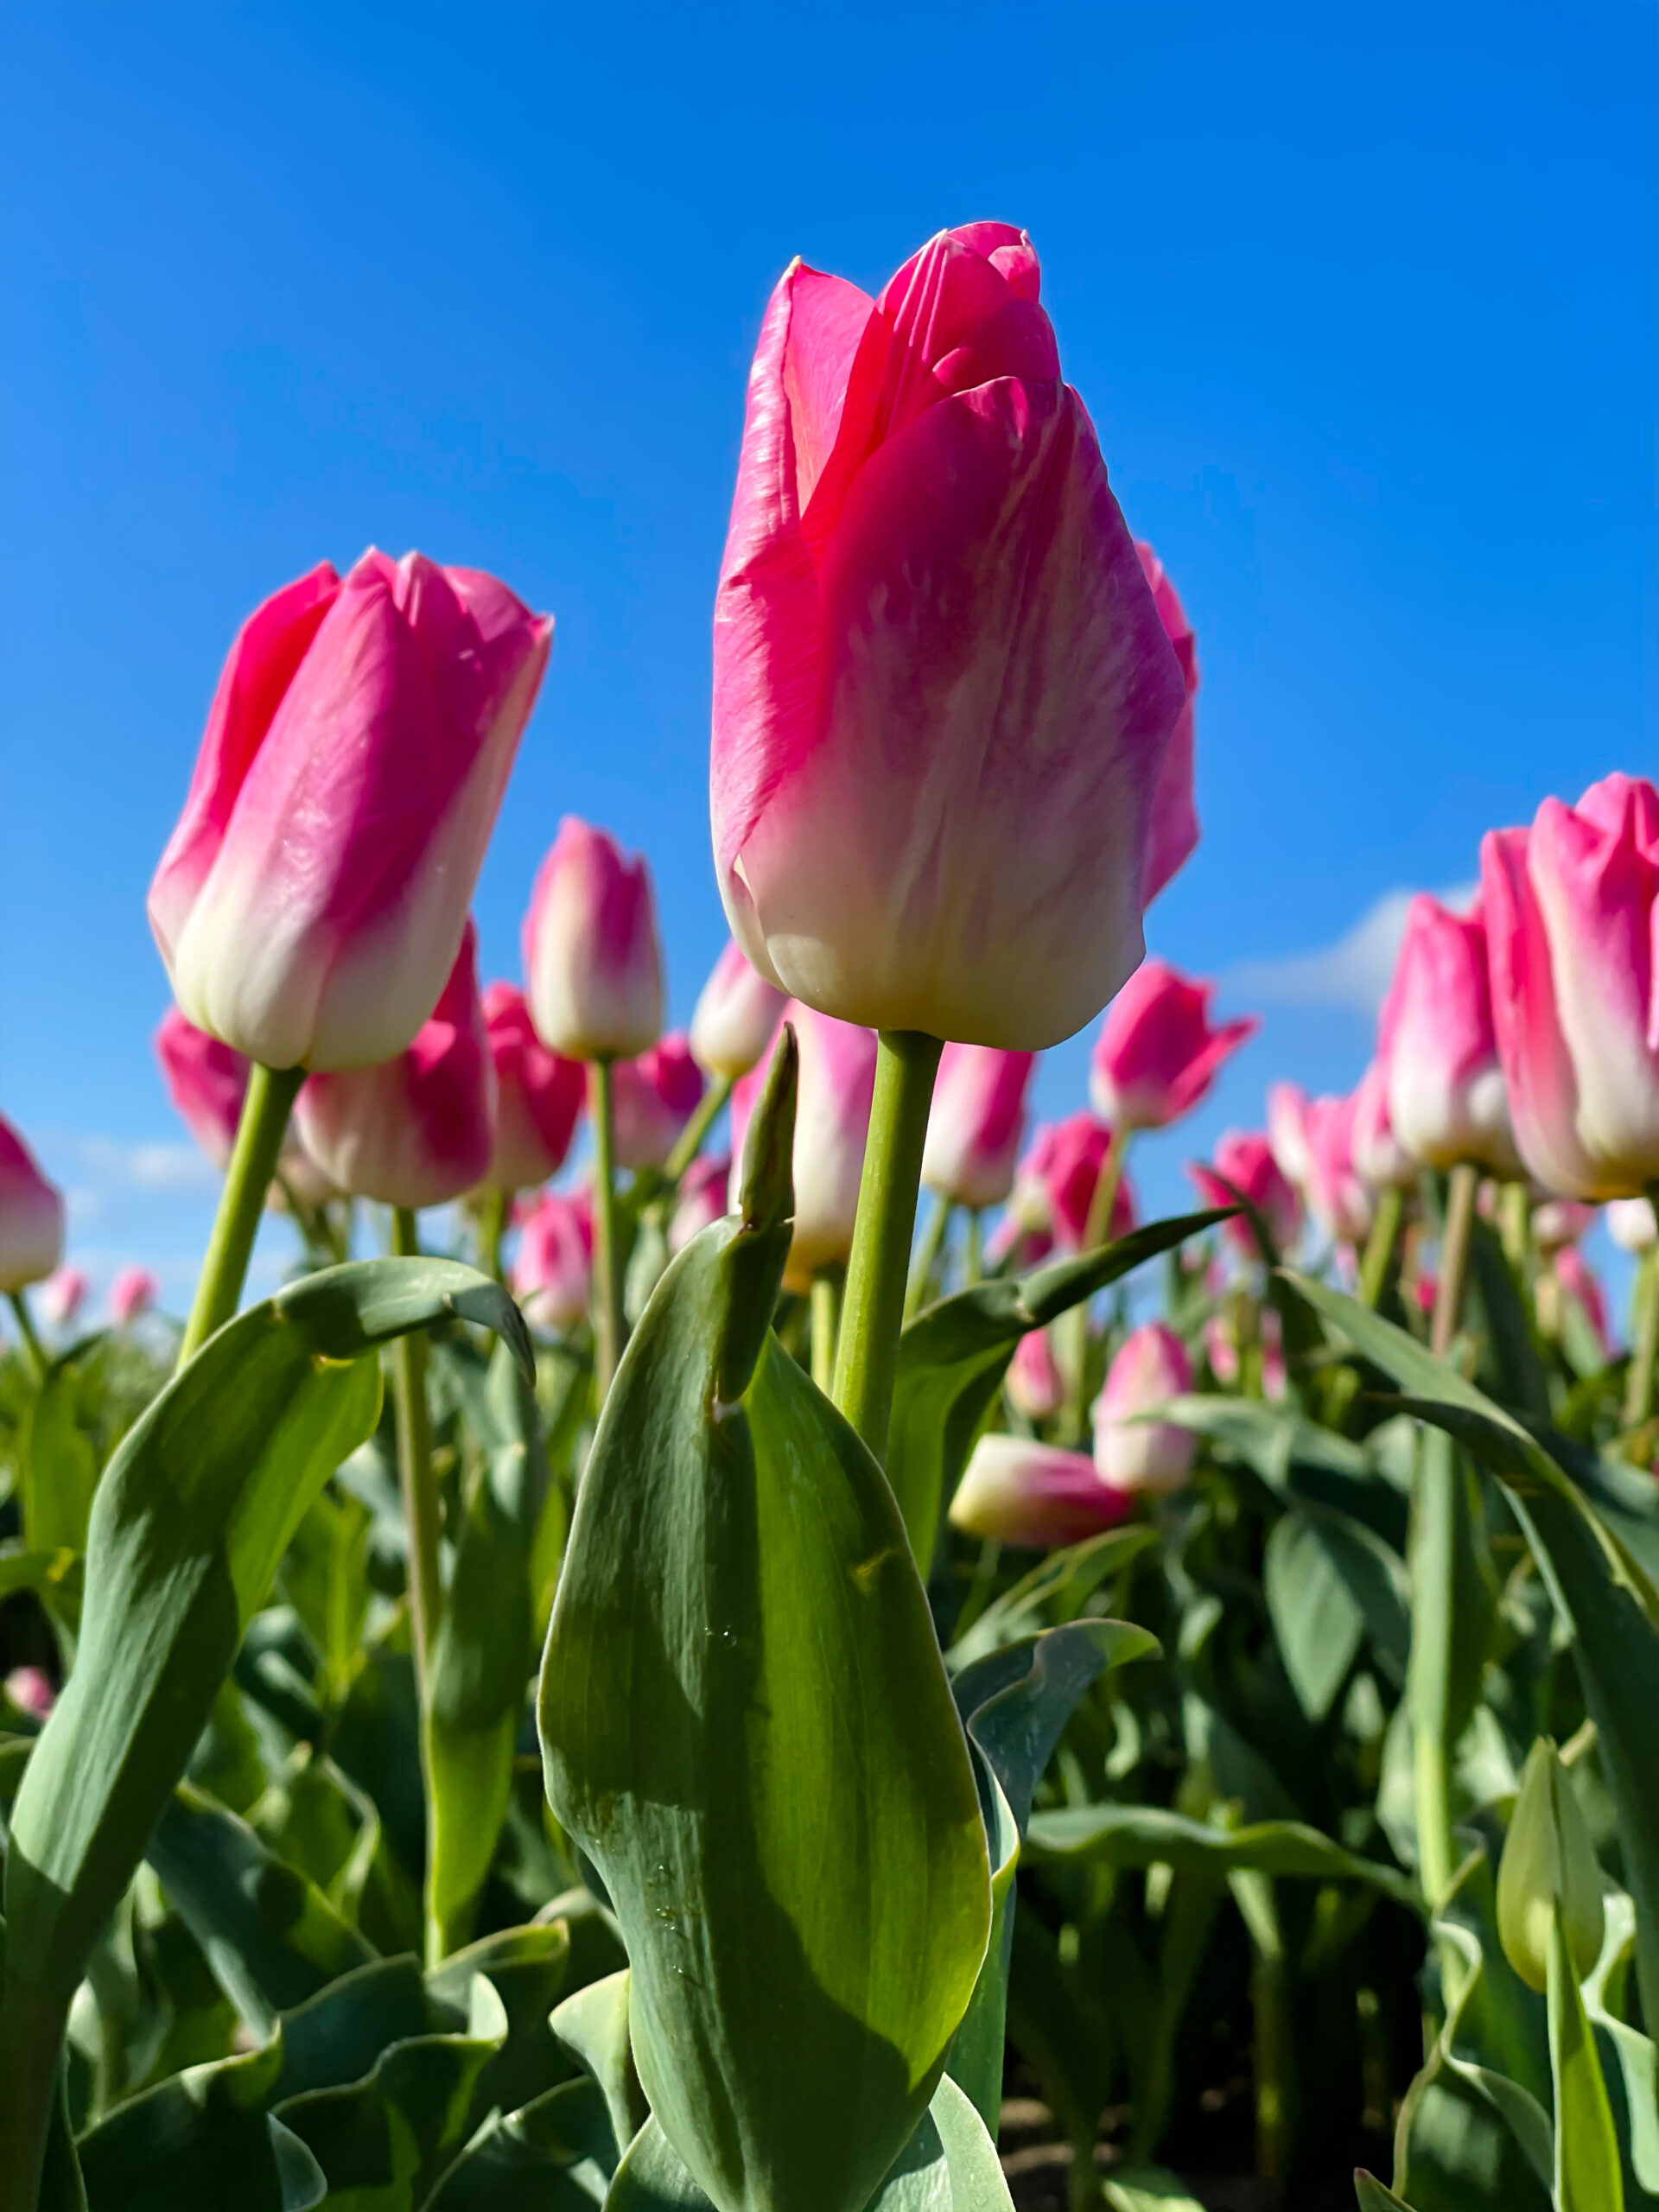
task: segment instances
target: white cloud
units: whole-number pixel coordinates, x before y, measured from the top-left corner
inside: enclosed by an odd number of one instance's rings
[[[74,1141],[85,1169],[96,1184],[104,1187],[156,1192],[210,1191],[219,1186],[219,1173],[199,1149],[191,1144],[162,1141],[125,1141],[103,1135],[80,1137]]]
[[[1348,931],[1326,947],[1278,957],[1238,963],[1226,976],[1229,996],[1258,1002],[1309,1007],[1337,1007],[1369,1017],[1376,1014],[1391,979],[1413,892],[1397,887],[1381,895]],[[1459,912],[1466,909],[1478,890],[1471,882],[1436,893],[1442,903]]]

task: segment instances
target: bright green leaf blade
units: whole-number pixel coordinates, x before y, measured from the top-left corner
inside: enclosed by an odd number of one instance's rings
[[[626,1968],[594,1982],[563,2000],[556,2009],[550,2024],[554,2037],[587,2070],[603,2095],[617,2145],[624,2149],[648,2119],[649,2108],[633,2063],[629,2029],[629,1971]]]
[[[1414,2212],[1411,2207],[1364,2170],[1356,2170],[1355,2179],[1358,2212]]]
[[[1102,2183],[1102,2195],[1110,2212],[1204,2212],[1179,2180],[1157,2168],[1135,2168],[1107,2178]]]
[[[565,1922],[555,1920],[500,1930],[449,1956],[427,1977],[427,1989],[436,2005],[448,2010],[459,2028],[472,2010],[474,1977],[484,1975],[500,2000],[506,2017],[506,2037],[475,2085],[473,2124],[480,2124],[492,2108],[512,2113],[569,2078],[574,2073],[550,2025],[550,2016],[564,1994],[571,1966],[571,1936]]]
[[[1557,2212],[1624,2212],[1623,2167],[1600,2060],[1567,1946],[1560,1905],[1552,1915],[1548,1961],[1549,2031],[1554,2091],[1554,2167]]]
[[[585,2079],[563,2083],[512,2112],[496,2114],[448,2170],[421,2212],[596,2212],[603,2205],[617,2157],[604,2101],[594,2083]]]
[[[1644,2208],[1659,2201],[1659,2051],[1650,2038],[1618,2015],[1611,1993],[1614,1983],[1622,1983],[1634,1948],[1634,1916],[1630,1898],[1615,1891],[1605,1897],[1605,1931],[1601,1958],[1583,1986],[1586,2011],[1595,2035],[1613,2113],[1614,2128],[1624,2162],[1624,2189],[1628,2206]]]
[[[970,1623],[945,1655],[948,1666],[956,1673],[1039,1630],[1075,1617],[1097,1588],[1157,1543],[1157,1532],[1144,1522],[1107,1531],[1049,1554]]]
[[[1061,1861],[1093,1859],[1123,1867],[1166,1863],[1179,1870],[1217,1874],[1247,1872],[1319,1880],[1360,1880],[1370,1884],[1414,1911],[1420,1908],[1414,1886],[1397,1871],[1347,1852],[1314,1828],[1290,1821],[1263,1821],[1236,1829],[1210,1827],[1161,1808],[1100,1803],[1033,1815],[1027,1834],[1027,1851],[1033,1856]]]
[[[60,1362],[52,1368],[33,1400],[18,1440],[21,1502],[25,1539],[31,1550],[49,1553],[61,1548],[79,1552],[85,1549],[88,1517],[98,1480],[98,1464],[92,1439],[79,1427],[76,1414],[80,1380],[73,1364]]]
[[[1310,1721],[1324,1719],[1358,1651],[1364,1634],[1365,1617],[1325,1530],[1309,1514],[1294,1510],[1282,1516],[1269,1534],[1264,1556],[1263,1589],[1279,1650],[1298,1700]]]

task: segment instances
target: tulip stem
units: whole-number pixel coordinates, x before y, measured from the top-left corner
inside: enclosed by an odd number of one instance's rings
[[[1088,1209],[1080,1253],[1087,1256],[1109,1241],[1110,1225],[1122,1179],[1129,1136],[1129,1132],[1114,1130]]]
[[[938,1194],[923,1236],[909,1277],[905,1300],[905,1319],[909,1319],[928,1300],[930,1286],[945,1237],[951,1211],[950,1202],[943,1194]]]
[[[619,1262],[619,1230],[615,1182],[613,1067],[610,1058],[597,1058],[590,1063],[590,1113],[594,1142],[594,1332],[595,1381],[599,1406],[603,1407],[620,1357],[624,1338],[623,1281]]]
[[[1637,1280],[1635,1304],[1633,1339],[1626,1383],[1624,1422],[1626,1430],[1640,1427],[1651,1417],[1655,1403],[1656,1366],[1659,1364],[1659,1242],[1643,1255]],[[1659,1198],[1655,1198],[1656,1218],[1659,1218]]]
[[[304,1069],[272,1070],[255,1062],[251,1068],[232,1156],[221,1191],[218,1211],[179,1351],[181,1367],[237,1312],[263,1210],[288,1128],[290,1111],[304,1078]]]
[[[828,1395],[833,1383],[841,1306],[842,1282],[840,1268],[828,1266],[813,1275],[810,1294],[810,1352],[812,1377],[817,1387]]]
[[[512,1207],[513,1194],[509,1191],[492,1190],[485,1192],[480,1223],[479,1240],[480,1267],[498,1281],[503,1281],[502,1243]]]
[[[843,1306],[834,1381],[833,1399],[878,1459],[884,1459],[925,1136],[942,1041],[917,1031],[882,1031],[879,1037],[874,1098]]]
[[[969,1208],[964,1230],[963,1259],[963,1279],[965,1287],[976,1287],[982,1279],[982,1223],[981,1209]]]
[[[1089,1427],[1089,1319],[1091,1300],[1081,1300],[1063,1319],[1065,1344],[1071,1356],[1065,1428],[1070,1441],[1086,1445]],[[1098,1249],[1108,1239],[1124,1169],[1129,1132],[1114,1130],[1087,1211],[1079,1255],[1085,1256]]]
[[[721,1075],[711,1083],[675,1143],[663,1170],[664,1180],[677,1185],[697,1155],[705,1136],[728,1100],[733,1085],[730,1076]]]
[[[1523,1279],[1530,1243],[1530,1196],[1526,1181],[1518,1179],[1503,1184],[1500,1195],[1499,1215],[1500,1236],[1505,1257],[1518,1280]]]
[[[8,1293],[8,1300],[16,1319],[27,1361],[37,1382],[44,1381],[48,1363],[24,1297],[21,1290]]]
[[[1438,1280],[1431,1334],[1431,1349],[1437,1357],[1444,1357],[1449,1350],[1459,1320],[1479,1177],[1478,1168],[1472,1163],[1460,1162],[1450,1171],[1440,1251]]]
[[[1403,1214],[1403,1193],[1398,1186],[1388,1185],[1379,1194],[1376,1213],[1367,1242],[1360,1269],[1359,1294],[1361,1301],[1373,1311],[1378,1306],[1387,1284],[1397,1246]]]
[[[398,1337],[391,1346],[399,1478],[409,1542],[409,1593],[413,1652],[423,1716],[429,1707],[430,1656],[442,1604],[439,1547],[440,1509],[431,1463],[431,1438],[426,1386],[426,1338],[423,1330],[412,1330]],[[416,1218],[412,1211],[397,1207],[393,1215],[391,1249],[394,1256],[414,1259],[421,1255]]]

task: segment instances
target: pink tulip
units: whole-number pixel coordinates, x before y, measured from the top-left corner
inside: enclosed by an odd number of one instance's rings
[[[469,920],[460,952],[438,1004],[406,1052],[381,1066],[311,1076],[302,1087],[295,1113],[306,1150],[334,1185],[353,1195],[414,1211],[447,1203],[479,1185],[491,1164],[497,1084],[475,975],[476,934]]]
[[[1027,1420],[1039,1423],[1057,1413],[1065,1401],[1065,1382],[1046,1329],[1030,1329],[1020,1338],[1007,1373],[1006,1386],[1010,1402]]]
[[[523,930],[523,956],[532,1019],[544,1046],[573,1059],[634,1058],[657,1042],[663,1027],[664,988],[655,906],[649,871],[643,857],[626,858],[609,835],[567,815],[538,872]]]
[[[1587,1232],[1596,1219],[1598,1208],[1571,1200],[1551,1199],[1537,1205],[1531,1214],[1534,1236],[1541,1250],[1551,1254],[1563,1247],[1574,1244]]]
[[[456,959],[479,868],[550,649],[551,619],[531,615],[501,583],[475,569],[439,568],[415,552],[396,563],[372,549],[342,582],[327,563],[272,596],[243,626],[223,672],[185,809],[150,886],[149,918],[181,1008],[196,1026],[266,1065],[330,1070],[376,1066],[404,1052],[429,1014]]]
[[[248,1083],[249,1064],[246,1056],[194,1025],[177,1006],[171,1006],[162,1018],[155,1036],[155,1046],[170,1098],[205,1154],[221,1173],[228,1166]]]
[[[107,1295],[112,1322],[118,1326],[127,1326],[153,1307],[160,1295],[161,1286],[156,1276],[141,1266],[131,1264],[122,1267],[112,1278]]]
[[[1132,1501],[1125,1491],[1107,1487],[1089,1455],[994,1432],[979,1438],[951,1503],[949,1516],[953,1525],[966,1534],[1025,1548],[1043,1548],[1071,1543],[1120,1524],[1131,1516]]]
[[[1192,1383],[1192,1361],[1180,1338],[1163,1323],[1154,1320],[1133,1331],[1114,1357],[1094,1408],[1094,1459],[1102,1482],[1122,1493],[1164,1493],[1179,1488],[1190,1473],[1197,1446],[1192,1433],[1172,1424],[1141,1421],[1135,1417],[1191,1391]]]
[[[1211,1029],[1207,1014],[1214,984],[1192,982],[1160,959],[1148,959],[1127,982],[1109,1007],[1090,1058],[1090,1097],[1101,1118],[1120,1131],[1164,1127],[1191,1110],[1205,1097],[1225,1059],[1259,1027],[1254,1017],[1245,1017]]]
[[[43,1721],[50,1713],[56,1700],[56,1693],[49,1678],[41,1669],[30,1665],[22,1665],[10,1669],[4,1678],[3,1687],[6,1695],[15,1708]]]
[[[713,1075],[734,1079],[753,1070],[767,1051],[785,1002],[785,995],[759,974],[738,944],[728,943],[710,974],[695,1007],[690,1034],[690,1047],[699,1063]]]
[[[1223,1134],[1215,1148],[1213,1166],[1189,1162],[1188,1172],[1205,1206],[1236,1205],[1235,1191],[1248,1199],[1262,1216],[1275,1250],[1282,1254],[1294,1244],[1301,1224],[1301,1203],[1297,1192],[1281,1169],[1267,1136],[1233,1129]],[[1224,1233],[1248,1260],[1259,1257],[1259,1248],[1247,1216],[1236,1215],[1224,1224]]]
[[[1579,1304],[1605,1358],[1611,1359],[1615,1352],[1605,1295],[1599,1281],[1575,1244],[1567,1243],[1554,1253],[1550,1268],[1560,1289]]]
[[[1017,1172],[1012,1215],[1016,1220],[1046,1235],[1065,1255],[1080,1253],[1094,1196],[1114,1140],[1111,1131],[1085,1109],[1057,1124],[1040,1124]],[[1127,1176],[1122,1176],[1115,1195],[1106,1241],[1113,1241],[1128,1233],[1135,1224],[1134,1197]]]
[[[874,1084],[877,1040],[872,1031],[839,1021],[791,1001],[783,1017],[794,1028],[800,1056],[792,1160],[795,1202],[793,1236],[784,1284],[791,1290],[805,1291],[820,1269],[846,1262],[850,1252]],[[766,1061],[734,1085],[731,1107],[734,1173],[741,1174],[748,1123],[765,1082]]]
[[[1354,1095],[1351,1147],[1353,1172],[1370,1192],[1389,1188],[1410,1190],[1417,1180],[1417,1165],[1394,1134],[1389,1106],[1389,1069],[1380,1056],[1373,1058]]]
[[[531,1323],[553,1333],[563,1333],[575,1326],[586,1315],[591,1289],[594,1237],[591,1194],[585,1188],[571,1193],[547,1190],[520,1213],[518,1255],[512,1275],[513,1288]]]
[[[731,1159],[724,1154],[717,1156],[703,1155],[694,1160],[681,1179],[675,1211],[669,1223],[667,1238],[670,1252],[677,1255],[702,1230],[727,1214]]]
[[[1616,1243],[1627,1251],[1640,1252],[1650,1248],[1656,1242],[1656,1223],[1654,1207],[1648,1198],[1632,1198],[1612,1201],[1606,1208],[1606,1219],[1609,1233]]]
[[[85,1300],[90,1288],[90,1280],[84,1268],[67,1263],[55,1269],[41,1287],[37,1301],[43,1318],[53,1328],[66,1329],[72,1325]]]
[[[0,1116],[0,1293],[15,1293],[52,1274],[62,1259],[65,1229],[64,1201],[59,1190],[46,1178],[25,1141],[10,1123]]]
[[[617,1063],[613,1074],[613,1143],[616,1165],[625,1168],[662,1167],[667,1160],[675,1142],[703,1096],[705,1079],[683,1033],[674,1033],[634,1060]]]
[[[499,981],[487,987],[482,995],[482,1008],[496,1079],[497,1102],[494,1141],[486,1182],[489,1188],[504,1192],[540,1185],[556,1173],[569,1153],[586,1094],[586,1072],[581,1063],[550,1052],[536,1035],[524,995],[512,984]]]
[[[1552,1192],[1587,1200],[1636,1197],[1659,1177],[1659,789],[1650,783],[1617,773],[1590,787],[1574,809],[1547,798],[1529,830],[1491,831],[1482,843],[1482,874],[1497,1037],[1520,1155],[1537,1180]]]
[[[1412,1158],[1440,1169],[1469,1161],[1506,1177],[1518,1171],[1494,1027],[1484,924],[1478,911],[1460,918],[1423,893],[1411,900],[1394,976],[1380,1016],[1378,1056],[1387,1071],[1389,1116],[1395,1137]]]
[[[1148,543],[1137,542],[1136,549],[1162,625],[1177,657],[1185,682],[1185,699],[1175,724],[1154,791],[1141,890],[1141,906],[1148,906],[1194,851],[1199,837],[1194,797],[1195,752],[1195,702],[1199,682],[1194,632],[1161,562]]]
[[[1307,1125],[1312,1103],[1306,1091],[1293,1083],[1281,1081],[1269,1085],[1265,1097],[1268,1139],[1280,1166],[1292,1185],[1305,1195],[1312,1161]]]
[[[976,1209],[1001,1204],[1010,1194],[1025,1119],[1026,1096],[1035,1055],[972,1045],[946,1044],[936,1080],[921,1173],[924,1184],[953,1203]]]
[[[1353,1164],[1353,1135],[1357,1099],[1357,1093],[1343,1096],[1323,1096],[1310,1103],[1306,1124],[1309,1161],[1306,1195],[1309,1210],[1327,1236],[1338,1243],[1358,1244],[1368,1236],[1374,1213],[1370,1198]]]
[[[1230,1319],[1224,1314],[1216,1313],[1204,1323],[1202,1335],[1205,1355],[1214,1379],[1224,1388],[1230,1388],[1236,1382],[1243,1369],[1235,1331]]]
[[[1185,689],[1080,400],[1063,382],[1030,240],[1012,226],[982,222],[938,234],[904,265],[874,303],[853,285],[792,263],[775,289],[760,332],[715,612],[711,806],[717,878],[733,932],[759,970],[819,1010],[850,1021],[1014,1049],[1042,1048],[1077,1031],[1124,982],[1141,954],[1140,911],[1154,797]]]

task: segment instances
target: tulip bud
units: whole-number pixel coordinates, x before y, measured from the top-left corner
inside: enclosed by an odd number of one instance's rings
[[[633,1060],[616,1063],[613,1078],[613,1157],[618,1166],[631,1169],[663,1167],[679,1135],[702,1097],[706,1082],[683,1034],[676,1032]]]
[[[1113,1133],[1085,1109],[1055,1124],[1040,1124],[1018,1170],[1010,1215],[1017,1225],[1042,1232],[1064,1254],[1073,1256],[1081,1251],[1096,1187],[1114,1141]],[[1127,1176],[1119,1178],[1106,1236],[1109,1242],[1128,1234],[1136,1223],[1134,1199]],[[1032,1265],[1042,1255],[1028,1255]]]
[[[1380,1058],[1374,1058],[1354,1094],[1350,1154],[1354,1173],[1368,1192],[1377,1192],[1386,1189],[1411,1190],[1417,1181],[1417,1165],[1395,1135],[1389,1111],[1388,1069]]]
[[[1192,1362],[1181,1340],[1162,1322],[1149,1322],[1132,1332],[1115,1355],[1094,1409],[1094,1460],[1102,1482],[1120,1491],[1164,1493],[1180,1488],[1189,1476],[1197,1446],[1192,1433],[1172,1424],[1141,1421],[1134,1417],[1192,1390]]]
[[[497,1102],[494,1141],[486,1184],[493,1190],[506,1192],[539,1185],[557,1173],[569,1152],[586,1095],[586,1072],[582,1064],[549,1051],[536,1035],[524,995],[510,983],[497,981],[483,992],[482,1008],[496,1080]]]
[[[85,1270],[71,1263],[60,1266],[46,1280],[38,1294],[38,1304],[41,1315],[52,1327],[67,1330],[73,1322],[90,1289],[90,1281]]]
[[[1650,1249],[1656,1241],[1656,1217],[1651,1200],[1643,1198],[1613,1200],[1605,1208],[1608,1230],[1614,1242],[1627,1251],[1638,1252]]]
[[[1173,731],[1155,788],[1142,878],[1141,905],[1147,908],[1195,849],[1199,834],[1194,800],[1195,748],[1195,702],[1199,682],[1194,632],[1161,562],[1148,543],[1137,542],[1136,550],[1161,622],[1182,672],[1186,695]]]
[[[1254,1016],[1239,1019],[1211,1030],[1207,1014],[1214,984],[1192,982],[1161,960],[1150,959],[1128,980],[1109,1007],[1090,1057],[1090,1099],[1100,1118],[1120,1131],[1164,1127],[1191,1110],[1206,1095],[1224,1060],[1259,1027]]]
[[[6,1696],[16,1710],[44,1721],[56,1701],[56,1693],[48,1676],[39,1668],[26,1664],[11,1669],[4,1678],[3,1686]]]
[[[519,1217],[519,1243],[512,1279],[514,1292],[533,1325],[558,1334],[575,1327],[586,1316],[591,1288],[594,1233],[591,1194],[584,1189],[573,1193],[546,1192]]]
[[[1568,1957],[1580,1983],[1592,1969],[1600,1954],[1604,1929],[1602,1878],[1594,1848],[1574,1791],[1552,1742],[1541,1738],[1533,1745],[1526,1763],[1499,1865],[1497,1888],[1497,1925],[1502,1948],[1510,1964],[1529,1986],[1541,1993],[1547,1988],[1550,1924],[1556,1908],[1560,1909]]]
[[[944,1048],[935,1084],[921,1173],[922,1183],[952,1203],[976,1209],[999,1205],[1009,1197],[1025,1117],[1025,1101],[1035,1055],[948,1042]]]
[[[1659,1176],[1659,970],[1655,950],[1659,921],[1659,788],[1617,773],[1590,787],[1573,809],[1546,798],[1530,829],[1489,832],[1482,845],[1482,874],[1497,1033],[1521,1157],[1546,1189],[1586,1200],[1635,1197]]]
[[[1309,1160],[1306,1191],[1309,1210],[1328,1236],[1341,1244],[1358,1244],[1367,1237],[1374,1214],[1370,1197],[1354,1168],[1352,1151],[1357,1093],[1343,1097],[1323,1096],[1310,1103],[1305,1125]]]
[[[791,1001],[783,1017],[795,1030],[800,1060],[793,1145],[794,1225],[784,1284],[793,1291],[806,1291],[821,1268],[845,1263],[850,1254],[874,1085],[877,1047],[874,1033]],[[765,1084],[765,1062],[735,1084],[731,1097],[734,1170],[741,1184],[748,1124]]]
[[[313,1075],[301,1089],[295,1116],[306,1151],[336,1186],[354,1195],[413,1211],[447,1203],[477,1185],[488,1169],[493,1141],[495,1078],[475,974],[475,933],[469,920],[458,958],[435,1008],[407,1051],[382,1066]]]
[[[1267,1136],[1230,1129],[1217,1141],[1213,1168],[1200,1163],[1189,1163],[1188,1172],[1205,1206],[1236,1205],[1236,1192],[1249,1200],[1261,1213],[1275,1250],[1282,1254],[1294,1244],[1300,1226],[1302,1203],[1279,1165]],[[1224,1232],[1247,1259],[1255,1259],[1260,1252],[1249,1217],[1240,1213],[1224,1224]]]
[[[137,1264],[122,1267],[111,1280],[108,1297],[112,1322],[118,1326],[127,1326],[153,1307],[160,1294],[160,1282],[151,1272]]]
[[[1045,1421],[1058,1412],[1065,1400],[1065,1382],[1046,1329],[1033,1328],[1020,1337],[1007,1373],[1006,1387],[1011,1404],[1027,1419],[1034,1422]]]
[[[1471,1161],[1506,1178],[1518,1172],[1503,1074],[1498,1058],[1484,920],[1478,910],[1459,918],[1426,893],[1412,899],[1392,982],[1379,1022],[1378,1057],[1387,1070],[1389,1116],[1395,1137],[1414,1159],[1441,1169]]]
[[[457,956],[479,868],[550,651],[552,621],[532,615],[496,580],[470,569],[442,569],[413,552],[397,563],[372,549],[342,582],[327,563],[266,601],[239,632],[221,678],[186,806],[150,887],[149,914],[181,1007],[194,1025],[268,1066],[334,1070],[383,1065],[404,1051],[431,1010]]]
[[[194,1025],[177,1006],[169,1007],[156,1033],[155,1046],[171,1100],[205,1154],[222,1173],[229,1163],[248,1082],[249,1065],[246,1056]]]
[[[713,1075],[734,1079],[751,1071],[766,1052],[785,1004],[785,995],[758,974],[739,944],[728,943],[707,980],[695,1008],[690,1034],[690,1047],[698,1062]]]
[[[1128,1492],[1103,1483],[1089,1455],[1003,1433],[986,1433],[978,1439],[950,1508],[950,1522],[966,1534],[1022,1548],[1042,1548],[1071,1543],[1122,1523],[1133,1510]]]
[[[1292,1185],[1306,1195],[1311,1164],[1311,1154],[1306,1128],[1312,1103],[1306,1091],[1294,1083],[1280,1082],[1268,1085],[1266,1099],[1268,1140],[1278,1164]]]
[[[730,1157],[702,1155],[691,1164],[680,1181],[677,1206],[669,1224],[667,1240],[670,1254],[677,1254],[696,1234],[730,1211],[728,1201]]]
[[[66,1213],[61,1193],[44,1175],[26,1143],[11,1125],[0,1117],[0,1293],[15,1293],[52,1274],[62,1258]]]
[[[1531,1217],[1533,1234],[1540,1250],[1548,1254],[1565,1246],[1577,1243],[1594,1223],[1597,1208],[1568,1199],[1547,1199],[1534,1207]]]
[[[543,1044],[568,1058],[579,1060],[633,1058],[657,1042],[663,1027],[664,988],[653,894],[645,859],[626,859],[612,837],[572,817],[565,817],[537,875],[523,930],[523,953],[531,1015]]]
[[[715,618],[711,811],[717,877],[733,933],[760,972],[818,1010],[848,1021],[1023,1051],[1058,1043],[1096,1014],[1137,964],[1153,800],[1186,689],[1081,403],[1063,381],[1031,241],[1010,226],[978,222],[936,235],[872,301],[852,285],[793,263],[776,288],[760,334]]]

